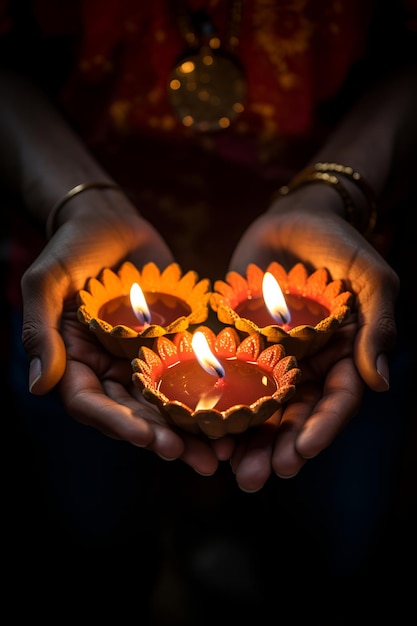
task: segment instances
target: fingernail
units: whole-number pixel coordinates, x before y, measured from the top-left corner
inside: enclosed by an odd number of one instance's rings
[[[252,490],[246,489],[245,489],[238,484],[240,490],[245,493],[250,494],[255,493],[261,490],[262,488],[262,486],[255,489],[250,489]]]
[[[214,471],[209,473],[204,473],[194,468],[194,471],[199,475],[203,477],[208,477],[213,476],[215,472]]]
[[[170,458],[162,455],[158,453],[156,453],[158,457],[162,459],[164,461],[170,462],[174,461],[178,459],[178,456],[172,457]]]
[[[293,478],[299,473],[297,472],[290,475],[284,475],[276,473],[276,476],[281,479],[285,480]]]
[[[37,356],[30,361],[29,370],[29,390],[32,394],[34,387],[40,378],[42,374],[42,366],[41,361]]]
[[[380,354],[377,358],[376,363],[376,367],[378,374],[383,381],[385,386],[385,391],[389,390],[390,386],[389,381],[389,369],[387,356],[384,354]]]

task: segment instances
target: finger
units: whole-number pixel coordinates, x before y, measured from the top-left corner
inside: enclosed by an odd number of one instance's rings
[[[136,388],[132,387],[131,392],[123,387],[116,384],[111,381],[107,381],[104,385],[107,393],[120,404],[130,407],[136,419],[142,419],[147,420],[148,426],[152,429],[153,436],[152,440],[145,444],[149,450],[151,450],[165,460],[175,460],[179,458],[184,454],[185,448],[185,442],[182,433],[178,433],[165,419],[157,408],[145,400],[141,394],[138,394]],[[133,443],[132,439],[127,439]]]
[[[394,347],[396,339],[396,326],[394,316],[394,312],[388,304],[375,311],[373,306],[363,317],[362,325],[360,326],[354,347],[354,356],[358,370],[366,384],[375,391],[382,392],[389,390],[389,381],[390,377],[389,368],[389,355],[392,351]]]
[[[47,288],[42,281],[37,281],[32,272],[30,281],[26,274],[21,282],[23,299],[22,344],[30,360],[29,379],[29,390],[36,395],[42,395],[50,391],[60,380],[65,370],[66,362],[66,350],[60,331],[60,323],[63,307],[63,301],[56,284],[51,277]]]
[[[358,304],[357,308],[358,324],[358,331],[354,346],[354,359],[361,377],[370,388],[379,392],[387,391],[389,387],[389,379],[388,356],[395,346],[396,340],[395,305],[400,286],[398,276],[394,271],[378,254],[374,249],[362,249],[363,258],[362,262],[360,276],[355,280]],[[378,274],[376,278],[374,267],[378,267]],[[384,287],[378,288],[378,284]]]
[[[71,416],[79,422],[97,429],[107,436],[127,441],[139,446],[148,446],[153,442],[154,432],[152,419],[154,407],[143,407],[134,400],[120,383],[108,380],[101,384],[89,368],[77,363],[77,380],[84,378],[82,387],[75,381],[75,377],[71,377],[66,373],[60,386],[60,391],[66,407]],[[69,362],[67,371],[71,369],[72,364]]]
[[[181,457],[181,459],[198,473],[204,476],[210,476],[214,474],[218,467],[218,459],[214,451],[209,442],[204,439],[185,433],[184,438],[185,450]]]
[[[171,426],[157,408],[146,401],[133,385],[131,392],[120,385],[108,380],[104,385],[106,392],[119,403],[131,408],[135,416],[148,416],[153,433],[153,438],[146,447],[165,460],[175,460],[179,458],[201,475],[212,475],[217,470],[218,460],[208,440],[181,431]]]
[[[305,464],[306,460],[301,453],[297,450],[296,443],[299,434],[314,408],[314,407],[320,396],[319,389],[313,385],[309,386],[304,385],[302,396],[298,399],[292,400],[285,406],[274,444],[271,461],[272,468],[276,475],[282,478],[290,478],[298,474],[301,469]]]
[[[240,488],[246,492],[255,492],[261,489],[265,484],[272,472],[271,460],[273,445],[278,425],[280,422],[282,410],[278,410],[263,424],[246,432],[237,445],[235,452],[231,460],[232,469],[236,476],[236,480]]]
[[[230,459],[234,451],[235,447],[235,440],[233,436],[228,435],[215,440],[211,440],[211,446],[216,456],[219,461],[226,461]]]
[[[65,371],[66,357],[66,352],[64,343],[58,330],[51,328],[45,328],[40,331],[36,331],[36,325],[32,319],[25,319],[22,325],[22,342],[29,359],[29,364],[28,387],[30,392],[35,395],[44,395],[53,389],[59,382]]]
[[[361,403],[365,386],[358,373],[354,364],[349,357],[336,363],[329,373],[324,386],[322,397],[312,409],[310,417],[306,420],[300,431],[295,443],[296,450],[302,458],[307,459],[314,457],[331,444],[336,437],[357,412]]]
[[[30,370],[29,387],[31,392],[40,395],[49,392],[61,379],[66,367],[66,353],[65,344],[61,335],[61,326],[65,298],[72,298],[77,288],[81,288],[85,280],[81,272],[72,267],[74,259],[78,258],[76,253],[72,254],[73,250],[70,241],[64,241],[56,235],[22,276],[21,287],[23,304],[22,343],[31,363]],[[87,257],[82,267],[88,267]]]

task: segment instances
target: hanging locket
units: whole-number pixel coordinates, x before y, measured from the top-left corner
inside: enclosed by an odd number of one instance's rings
[[[179,22],[185,39],[192,44],[187,51],[175,65],[169,76],[168,91],[170,104],[183,125],[199,132],[212,132],[228,128],[243,110],[246,93],[246,83],[241,65],[234,51],[238,41],[238,29],[241,17],[241,0],[233,0],[228,32],[225,45],[222,44],[206,14],[202,13],[199,17],[198,30],[192,21],[183,13]]]

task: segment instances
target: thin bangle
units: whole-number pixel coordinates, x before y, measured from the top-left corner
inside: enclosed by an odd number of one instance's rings
[[[93,189],[114,189],[123,190],[118,184],[103,182],[90,182],[88,183],[82,183],[75,186],[66,193],[61,199],[56,202],[47,216],[46,224],[45,228],[48,242],[54,234],[56,217],[65,204],[75,196],[86,191]]]
[[[355,207],[351,198],[345,187],[336,176],[325,172],[314,171],[312,168],[308,168],[296,175],[288,184],[281,187],[278,191],[278,196],[284,196],[297,189],[311,183],[323,183],[335,189],[339,194],[342,200],[346,215],[349,222],[353,222],[354,219]]]
[[[338,173],[352,181],[360,190],[367,200],[368,206],[368,210],[367,214],[362,213],[360,216],[362,219],[360,224],[356,226],[365,236],[369,237],[375,229],[378,215],[377,210],[377,203],[375,194],[372,188],[362,175],[349,166],[345,166],[341,164],[332,162],[318,162],[313,166],[317,171]]]
[[[307,184],[321,182],[333,187],[338,192],[342,199],[346,214],[347,221],[366,237],[369,238],[375,228],[377,219],[377,209],[375,196],[372,189],[362,176],[351,167],[336,163],[318,162],[312,166],[305,168],[294,177],[289,183],[278,190],[278,195],[283,196],[296,189]],[[357,207],[345,187],[341,182],[336,174],[339,174],[354,182],[366,198],[368,205],[368,210],[366,214]]]

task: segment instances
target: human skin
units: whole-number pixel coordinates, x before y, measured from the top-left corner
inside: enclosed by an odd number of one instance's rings
[[[42,396],[57,385],[65,407],[73,418],[110,436],[149,449],[165,459],[180,459],[205,476],[215,473],[219,462],[230,459],[240,489],[257,492],[274,472],[284,477],[297,475],[306,461],[328,446],[358,410],[365,384],[378,393],[389,389],[388,355],[395,343],[396,330],[394,311],[400,280],[380,254],[345,219],[342,202],[334,190],[314,183],[272,204],[269,212],[255,221],[239,242],[229,267],[243,272],[250,261],[264,267],[271,259],[286,263],[299,260],[313,267],[327,266],[333,279],[343,278],[356,298],[356,317],[317,357],[301,364],[303,380],[294,399],[263,426],[238,436],[213,441],[172,429],[154,407],[149,406],[130,384],[130,364],[109,356],[77,321],[73,299],[88,277],[97,274],[104,262],[113,268],[128,259],[139,265],[151,260],[163,267],[173,260],[168,246],[123,193],[115,189],[91,190],[71,199],[56,216],[56,232],[22,278],[23,314],[22,340],[30,362],[29,377],[31,393]],[[1,178],[40,222],[45,222],[52,205],[80,181],[114,181],[90,155],[83,144],[35,87],[13,76],[2,73],[0,95]],[[378,197],[384,192],[397,162],[406,163],[416,143],[416,95],[410,84],[410,74],[404,74],[375,92],[353,109],[314,159],[350,164],[366,178]],[[346,186],[359,205],[366,201],[350,183]],[[46,138],[41,129],[50,129]]]
[[[355,318],[319,354],[300,363],[303,376],[295,398],[288,403],[276,424],[269,424],[238,443],[232,459],[232,466],[239,484],[244,490],[255,491],[265,483],[272,471],[283,477],[295,476],[307,461],[329,446],[359,409],[365,386],[376,392],[383,392],[389,389],[389,355],[396,342],[395,306],[400,288],[399,278],[377,249],[344,219],[341,199],[335,190],[323,184],[311,184],[297,190],[273,203],[269,211],[254,222],[242,237],[231,260],[230,269],[243,272],[250,261],[264,268],[275,259],[289,267],[299,261],[312,268],[327,267],[333,279],[342,279],[355,298]],[[383,197],[394,197],[399,203],[410,193],[417,133],[414,111],[416,106],[416,67],[387,79],[377,86],[356,105],[311,162],[326,161],[348,164],[363,175],[373,188],[383,211]],[[350,194],[358,193],[353,182],[343,180]]]

